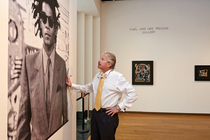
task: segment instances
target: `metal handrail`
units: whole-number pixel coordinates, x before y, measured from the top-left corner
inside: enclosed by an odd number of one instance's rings
[[[82,99],[82,130],[76,130],[80,133],[85,133],[89,131],[90,130],[85,130],[84,127],[84,98],[86,95],[89,95],[89,93],[85,94],[85,96],[83,97],[82,98],[82,94],[81,92],[81,97],[78,98],[77,101],[81,99]],[[88,111],[89,113],[89,109],[88,107]],[[89,102],[89,101],[88,100],[88,102]]]
[[[77,98],[76,102],[77,101],[81,99],[90,94],[91,93],[88,93],[84,95],[86,96],[82,97],[82,96],[78,98]]]

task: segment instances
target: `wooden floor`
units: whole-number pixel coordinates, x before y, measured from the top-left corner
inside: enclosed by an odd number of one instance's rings
[[[116,140],[210,140],[210,115],[196,115],[168,114],[143,114],[119,113],[119,118],[120,120],[119,125],[117,129],[116,136]]]
[[[133,113],[135,114],[129,113],[119,113],[119,118],[120,120],[119,125],[116,132],[116,140],[210,140],[210,115],[198,115],[166,114],[141,114]],[[90,140],[90,137],[87,139]]]

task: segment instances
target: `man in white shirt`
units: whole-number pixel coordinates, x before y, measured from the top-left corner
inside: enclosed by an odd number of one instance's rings
[[[95,76],[92,82],[86,85],[79,85],[73,84],[71,83],[69,75],[67,75],[67,80],[66,84],[72,89],[77,92],[91,93],[92,92],[94,96],[94,104],[95,102],[96,104],[96,98],[99,83],[100,79],[103,79],[103,84],[100,103],[100,109],[97,111],[95,103],[95,109],[94,107],[91,120],[91,140],[115,140],[115,133],[119,122],[118,113],[120,110],[124,111],[132,106],[132,103],[137,100],[138,97],[136,93],[134,88],[132,86],[124,77],[121,73],[114,71],[115,63],[116,63],[116,59],[115,55],[109,52],[104,52],[100,60],[98,62],[98,68],[102,71],[95,75]],[[118,104],[118,102],[121,98],[123,92],[126,96],[121,103]],[[105,75],[104,77],[101,75]]]

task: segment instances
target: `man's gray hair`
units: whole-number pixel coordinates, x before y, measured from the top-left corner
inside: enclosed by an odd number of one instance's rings
[[[108,57],[108,58],[107,62],[111,63],[111,64],[110,68],[113,69],[115,68],[116,61],[116,57],[113,53],[107,52],[106,51],[101,55],[107,55]]]

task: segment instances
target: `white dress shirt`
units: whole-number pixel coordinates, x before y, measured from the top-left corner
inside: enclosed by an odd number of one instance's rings
[[[130,83],[126,80],[122,74],[113,70],[110,70],[106,72],[106,76],[104,78],[104,82],[102,91],[101,104],[101,108],[113,107],[117,105],[118,104],[121,110],[125,111],[127,109],[131,107],[133,102],[136,100],[137,100],[138,96],[135,91],[135,90]],[[96,74],[92,82],[86,85],[80,85],[72,84],[71,89],[72,89],[77,92],[92,93],[93,93],[94,97],[94,102],[95,104],[96,93],[97,95],[97,90],[100,78],[101,78],[102,72]],[[122,93],[126,94],[126,96],[121,103],[117,104],[119,103],[117,102],[122,98]]]

